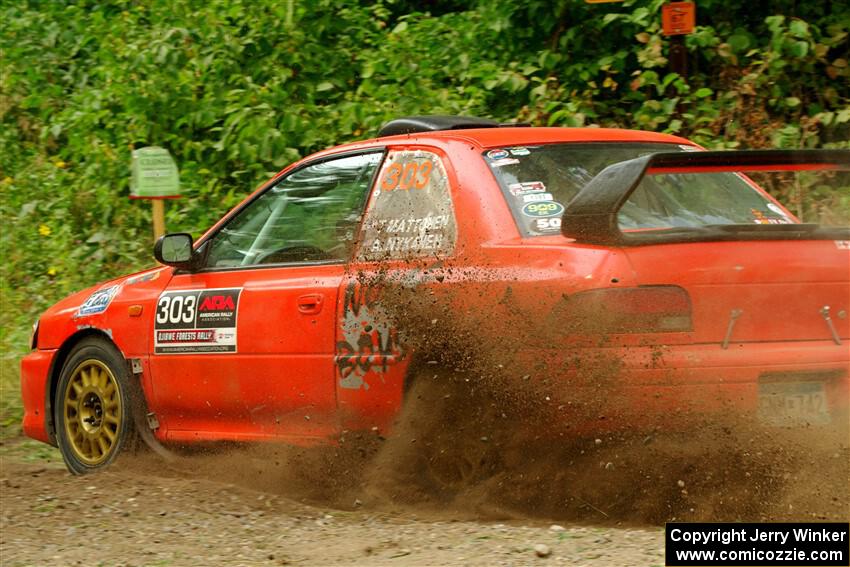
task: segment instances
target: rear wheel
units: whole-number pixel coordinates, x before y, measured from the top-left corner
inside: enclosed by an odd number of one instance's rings
[[[128,373],[124,359],[113,345],[102,339],[85,339],[73,348],[62,369],[54,401],[54,417],[56,425],[58,446],[68,469],[75,474],[83,474],[103,468],[112,462],[133,434],[131,392]]]
[[[491,440],[495,419],[491,405],[492,400],[484,388],[475,388],[465,374],[430,370],[413,375],[405,392],[405,401],[396,428],[396,444],[394,455],[397,462],[405,462],[415,470],[415,476],[424,490],[438,497],[449,498],[486,480],[498,471],[500,463],[499,452]]]

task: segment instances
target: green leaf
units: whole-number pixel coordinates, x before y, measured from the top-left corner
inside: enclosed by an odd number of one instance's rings
[[[693,94],[698,98],[704,98],[708,97],[712,95],[714,91],[713,90],[709,88],[704,87],[699,89]]]
[[[792,19],[789,25],[789,29],[792,35],[799,38],[809,37],[809,25],[804,21],[800,19],[796,18]]]
[[[622,14],[614,13],[608,13],[603,17],[602,22],[603,27],[611,23],[612,22],[622,18],[623,16]]]
[[[809,44],[804,41],[795,41],[788,46],[788,50],[790,54],[796,57],[801,58],[806,56],[808,52],[809,48]]]
[[[741,33],[737,33],[732,35],[728,38],[727,42],[730,46],[734,52],[739,53],[743,52],[749,48],[751,44],[750,38],[747,34]]]

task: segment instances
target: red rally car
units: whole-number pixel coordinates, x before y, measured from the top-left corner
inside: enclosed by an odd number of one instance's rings
[[[770,425],[805,424],[813,427],[847,419],[850,328],[850,230],[804,224],[743,173],[752,171],[847,170],[850,152],[834,150],[710,152],[678,136],[614,129],[533,128],[465,117],[432,116],[397,119],[383,126],[378,138],[324,150],[284,169],[195,241],[186,233],[166,234],[154,247],[159,267],[97,285],[54,304],[35,324],[31,353],[22,360],[23,430],[28,436],[58,446],[71,472],[85,473],[108,465],[135,431],[168,443],[275,440],[304,445],[333,442],[345,430],[389,429],[422,362],[440,362],[419,335],[458,334],[515,374],[544,373],[555,403],[565,408],[580,386],[609,388],[620,407],[619,424],[637,428],[683,408],[708,416],[732,412]],[[418,305],[390,300],[389,288],[426,300]],[[581,370],[609,361],[604,378]],[[407,319],[425,322],[426,329],[406,329]]]

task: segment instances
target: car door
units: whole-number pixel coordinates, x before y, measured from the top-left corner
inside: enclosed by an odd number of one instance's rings
[[[336,353],[338,395],[341,418],[345,429],[388,429],[401,406],[404,382],[416,343],[422,344],[424,334],[441,331],[437,326],[411,328],[412,319],[442,317],[436,306],[449,304],[440,291],[441,304],[436,302],[435,289],[449,287],[438,285],[445,275],[444,262],[453,255],[457,239],[457,228],[450,187],[449,164],[435,149],[406,147],[391,150],[384,162],[371,196],[354,260],[344,279],[338,303],[338,335]]]
[[[291,441],[329,435],[337,431],[334,351],[335,347],[335,307],[346,264],[349,260],[370,185],[383,155],[381,150],[321,159],[299,167],[241,207],[197,248],[203,259],[201,268],[191,273],[177,272],[159,297],[156,308],[151,366],[157,418],[168,440],[284,438]]]

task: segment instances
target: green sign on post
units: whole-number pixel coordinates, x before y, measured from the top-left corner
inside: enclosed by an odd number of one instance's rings
[[[146,147],[137,149],[132,152],[131,198],[146,198],[150,199],[173,198],[179,196],[179,172],[174,160],[166,149],[158,147]]]
[[[137,149],[132,152],[131,175],[131,199],[152,199],[152,212],[154,235],[155,240],[165,233],[165,222],[164,199],[179,197],[179,174],[177,166],[174,160],[166,149],[154,146]]]

